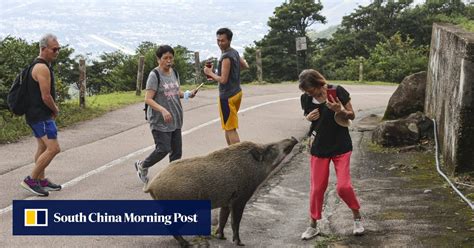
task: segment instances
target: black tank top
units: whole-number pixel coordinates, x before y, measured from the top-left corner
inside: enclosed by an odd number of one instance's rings
[[[52,118],[53,111],[43,102],[39,85],[37,81],[33,79],[32,74],[32,70],[37,63],[42,63],[48,66],[50,73],[51,82],[51,86],[50,93],[54,100],[56,100],[55,81],[53,71],[50,65],[45,61],[39,58],[36,58],[30,67],[30,70],[28,74],[28,88],[29,104],[28,109],[25,115],[27,124],[33,124],[37,122],[44,121]]]

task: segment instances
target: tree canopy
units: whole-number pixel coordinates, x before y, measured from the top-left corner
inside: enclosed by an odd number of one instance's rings
[[[261,49],[262,54],[263,74],[266,81],[279,81],[292,80],[298,76],[295,37],[306,37],[308,28],[317,23],[325,23],[326,19],[319,13],[323,7],[319,1],[309,0],[295,0],[283,3],[281,6],[275,7],[274,16],[269,18],[268,25],[270,29],[269,33],[260,41],[256,41],[254,47],[248,47],[244,54],[246,58],[252,57],[255,53],[255,49]],[[244,78],[248,80],[255,80],[255,74],[252,75],[244,74]],[[303,59],[302,64],[305,64],[305,59]],[[252,73],[255,67],[251,67]]]

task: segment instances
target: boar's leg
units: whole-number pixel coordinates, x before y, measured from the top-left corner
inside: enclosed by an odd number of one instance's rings
[[[227,222],[230,211],[229,207],[221,207],[220,210],[219,216],[219,220],[218,227],[216,231],[216,235],[218,239],[226,239],[224,236],[224,228]]]
[[[240,221],[241,221],[246,202],[247,201],[240,201],[242,202],[237,201],[237,202],[233,204],[231,209],[232,213],[231,214],[232,219],[231,223],[233,234],[233,240],[234,244],[240,246],[244,246],[240,239],[239,233]]]
[[[173,236],[179,243],[181,247],[190,247],[190,243],[184,239],[181,235],[173,235]]]

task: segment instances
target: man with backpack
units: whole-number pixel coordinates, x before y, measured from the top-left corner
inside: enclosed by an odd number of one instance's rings
[[[29,67],[29,71],[25,80],[27,88],[28,103],[25,114],[26,122],[30,126],[37,141],[38,146],[35,156],[35,166],[31,174],[21,182],[21,186],[27,190],[39,196],[48,196],[50,191],[56,191],[61,190],[61,186],[53,183],[45,177],[45,169],[60,151],[59,144],[57,138],[57,129],[55,119],[59,113],[59,109],[55,101],[56,97],[54,75],[51,63],[58,57],[60,46],[55,35],[51,34],[45,34],[39,42],[40,51],[38,56]]]
[[[148,169],[169,154],[169,158],[170,162],[181,158],[182,154],[182,141],[181,130],[183,122],[183,113],[180,98],[193,98],[198,90],[188,91],[184,92],[180,90],[180,81],[179,76],[176,70],[172,68],[174,57],[174,52],[173,48],[167,45],[162,45],[157,49],[156,55],[159,66],[151,71],[148,77],[146,85],[145,102],[147,104],[146,113],[155,144],[155,150],[143,161],[139,160],[135,162],[134,166],[141,181],[144,183],[148,183]]]

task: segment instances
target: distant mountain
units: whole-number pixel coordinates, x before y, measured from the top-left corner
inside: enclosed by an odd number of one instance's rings
[[[336,32],[339,25],[334,25],[336,26],[331,26],[326,29],[320,31],[316,31],[312,30],[308,32],[308,37],[313,41],[319,38],[324,38],[328,39],[332,38],[332,34]]]
[[[160,44],[181,45],[193,51],[199,51],[202,59],[211,56],[217,57],[220,53],[215,40],[215,33],[218,28],[227,27],[233,30],[234,34],[232,46],[243,53],[244,47],[250,45],[256,40],[260,40],[268,31],[267,20],[273,14],[274,8],[282,4],[283,0],[263,0],[255,1],[251,0],[229,1],[199,0],[84,0],[80,1],[72,0],[49,1],[33,0],[1,0],[0,5],[0,39],[9,36],[19,37],[29,41],[36,41],[45,33],[51,32],[57,35],[60,43],[64,45],[68,44],[75,49],[76,53],[92,58],[104,52],[112,52],[118,49],[132,55],[141,42],[148,41]]]
[[[93,58],[105,52],[111,52],[119,50],[132,55],[140,43],[146,41],[160,44],[181,45],[193,51],[199,51],[202,59],[219,56],[220,52],[215,42],[215,31],[221,27],[227,27],[235,31],[232,46],[242,53],[244,48],[263,38],[268,32],[267,19],[273,15],[275,8],[288,0],[228,0],[224,1],[208,0],[60,0],[53,1],[30,0],[0,0],[0,39],[9,35],[22,38],[28,41],[36,41],[45,33],[50,32],[57,35],[61,44],[68,44],[76,50],[75,54]],[[320,0],[324,7],[320,13],[326,17],[326,24],[315,24],[312,28],[318,31],[318,37],[329,37],[344,15],[350,14],[357,6],[370,4],[371,0]]]

